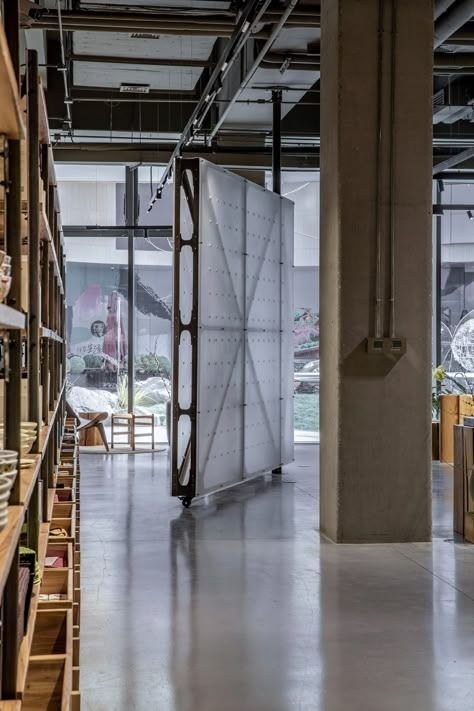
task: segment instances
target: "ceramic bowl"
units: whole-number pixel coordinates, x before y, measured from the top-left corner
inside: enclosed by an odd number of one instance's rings
[[[10,290],[11,284],[11,277],[9,276],[3,276],[1,277],[0,278],[0,300],[4,300],[8,294]]]
[[[13,484],[16,478],[18,470],[16,468],[9,471],[0,473],[0,482],[3,480],[7,480],[10,482],[10,486],[13,486]]]
[[[37,429],[37,423],[35,422],[27,421],[23,421],[20,423],[22,431],[23,430],[27,430],[36,431]]]
[[[0,450],[0,474],[3,473],[10,472],[17,469],[18,453],[10,450]]]

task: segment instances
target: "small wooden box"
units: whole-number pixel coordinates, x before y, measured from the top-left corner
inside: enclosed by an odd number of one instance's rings
[[[38,604],[39,609],[44,610],[50,610],[67,609],[72,608],[73,602],[74,580],[74,571],[69,568],[45,568],[42,581],[40,587],[40,594],[60,594],[63,598],[56,600],[44,600],[40,598]]]

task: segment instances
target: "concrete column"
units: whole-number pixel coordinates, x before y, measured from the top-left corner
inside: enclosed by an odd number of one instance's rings
[[[336,542],[363,542],[428,541],[431,536],[431,400],[431,223],[433,2],[429,0],[322,0],[321,87],[321,531]],[[382,347],[390,348],[390,335],[406,340],[406,353],[368,354],[368,338],[376,336],[386,337]],[[377,293],[380,319],[375,318]]]

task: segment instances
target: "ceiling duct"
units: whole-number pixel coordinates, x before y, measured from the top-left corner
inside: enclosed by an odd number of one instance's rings
[[[447,11],[435,22],[434,33],[434,49],[438,48],[474,16],[474,0],[460,0],[449,7]]]
[[[455,0],[435,0],[434,11],[434,19],[436,20],[452,5]]]

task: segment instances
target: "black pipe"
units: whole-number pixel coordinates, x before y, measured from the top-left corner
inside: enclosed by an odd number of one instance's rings
[[[127,365],[128,383],[128,412],[133,415],[134,405],[134,352],[135,348],[134,339],[135,303],[135,276],[134,229],[128,231],[128,268],[127,273],[128,331]],[[135,168],[126,167],[125,186],[125,223],[135,225],[138,221],[138,170]]]
[[[273,113],[272,148],[272,174],[273,192],[281,195],[281,110],[282,90],[273,90],[272,93]]]
[[[37,435],[33,448],[33,452],[38,452],[39,434],[41,427],[41,417],[39,403],[40,381],[40,340],[39,336],[40,320],[40,245],[39,222],[39,115],[38,92],[38,56],[36,50],[28,50],[27,84],[28,90],[28,104],[27,108],[28,128],[28,223],[29,277],[28,342],[28,381],[29,419],[37,423]]]

